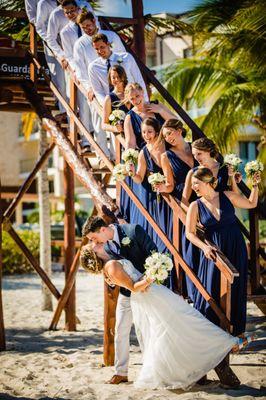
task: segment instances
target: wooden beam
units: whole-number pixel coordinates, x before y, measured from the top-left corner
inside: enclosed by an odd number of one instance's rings
[[[60,293],[51,281],[50,279],[45,272],[40,266],[39,263],[25,244],[13,228],[9,220],[5,219],[4,220],[4,228],[15,242],[18,246],[24,255],[38,274],[56,299],[59,299],[61,295]]]
[[[0,351],[5,351],[6,349],[5,333],[4,320],[3,310],[2,295],[2,269],[3,265],[2,260],[2,221],[3,215],[2,211],[1,192],[1,179],[0,181]]]
[[[23,184],[20,189],[16,197],[5,212],[4,217],[8,219],[10,219],[11,216],[14,212],[18,203],[20,202],[23,196],[30,186],[35,178],[38,172],[49,156],[53,149],[54,149],[55,145],[53,142],[39,159],[36,164],[33,170]]]
[[[50,325],[49,330],[54,330],[56,329],[62,312],[66,305],[70,295],[72,290],[75,283],[75,279],[77,271],[78,271],[79,263],[80,249],[76,254],[72,264],[69,270],[68,276],[66,282],[62,295],[58,302],[52,321]],[[80,244],[79,245],[81,248]]]
[[[145,21],[143,11],[143,1],[141,0],[133,0],[131,1],[132,5],[132,12],[133,18],[137,20],[139,24],[133,25],[133,33],[134,41],[133,43],[134,51],[140,60],[145,64],[146,62],[145,38],[144,32],[145,30]]]
[[[259,219],[258,210],[254,209],[250,210],[249,209],[250,231],[250,258],[251,280],[251,293],[256,294],[260,286],[260,271],[259,248]]]
[[[114,357],[115,349],[114,345],[115,329],[115,321],[116,309],[117,301],[119,293],[119,287],[115,285],[115,288],[110,288],[105,281],[104,284],[104,362],[105,366],[114,366]]]

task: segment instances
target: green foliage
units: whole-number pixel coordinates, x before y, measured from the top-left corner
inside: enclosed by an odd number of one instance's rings
[[[200,124],[206,135],[214,139],[221,151],[225,152],[231,149],[241,129],[249,124],[255,124],[262,127],[266,121],[266,22],[265,18],[266,10],[266,3],[262,0],[237,0],[233,2],[229,0],[205,0],[191,12],[188,19],[193,29],[194,56],[190,59],[179,60],[165,71],[164,80],[165,86],[181,105],[185,105],[189,100],[193,99],[193,103],[200,107],[207,103],[210,108]]]
[[[33,272],[34,271],[24,256],[22,252],[7,232],[3,232],[3,274],[17,274]],[[36,258],[39,259],[39,234],[32,231],[25,231],[18,231],[18,234],[29,249]]]

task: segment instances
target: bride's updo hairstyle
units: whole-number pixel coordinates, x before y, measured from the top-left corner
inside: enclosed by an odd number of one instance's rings
[[[205,167],[200,167],[193,173],[192,177],[194,177],[202,182],[210,184],[210,186],[214,189],[216,188],[218,180],[213,175],[212,171],[209,169]]]
[[[175,130],[181,130],[181,131],[183,138],[185,138],[187,133],[186,129],[185,129],[181,120],[173,118],[166,120],[162,126],[161,131],[162,133],[164,128],[169,128]]]
[[[196,140],[192,143],[192,147],[198,150],[205,151],[203,152],[208,152],[210,155],[210,157],[216,159],[219,155],[218,149],[217,148],[214,142],[210,139],[206,137],[204,137]]]
[[[90,245],[86,245],[82,247],[80,257],[80,261],[81,265],[87,272],[97,274],[101,273],[104,265],[102,261],[91,248],[91,246]]]

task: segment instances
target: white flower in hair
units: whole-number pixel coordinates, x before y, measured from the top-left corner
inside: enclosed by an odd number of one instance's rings
[[[123,246],[129,246],[131,242],[131,239],[128,237],[124,237],[121,242]]]

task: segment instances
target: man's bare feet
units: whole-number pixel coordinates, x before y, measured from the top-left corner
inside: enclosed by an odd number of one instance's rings
[[[128,380],[127,376],[114,375],[110,380],[105,383],[110,384],[117,384],[115,385],[122,383],[128,382]]]

